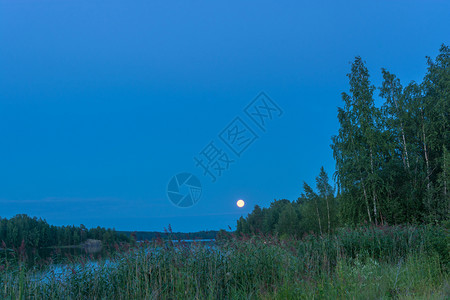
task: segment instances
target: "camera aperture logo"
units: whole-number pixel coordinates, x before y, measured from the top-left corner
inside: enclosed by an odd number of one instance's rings
[[[169,182],[167,189],[167,193],[169,198],[172,203],[178,207],[189,207],[197,203],[201,196],[202,190],[200,181],[197,177],[192,174],[188,173],[179,173],[173,177]]]
[[[262,91],[253,101],[249,103],[243,111],[244,115],[235,117],[218,135],[216,139],[211,140],[194,158],[195,166],[202,170],[202,175],[209,178],[213,183],[239,159],[242,155],[260,136],[256,132],[265,133],[269,122],[280,117],[283,113],[282,109],[270,98]],[[170,201],[176,206],[185,208],[190,207],[199,201],[202,191],[200,180],[192,174],[187,172],[178,174],[171,179],[168,185],[167,193]]]

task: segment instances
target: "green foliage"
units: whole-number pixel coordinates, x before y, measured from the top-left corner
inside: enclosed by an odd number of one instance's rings
[[[365,222],[394,224],[423,222],[439,223],[447,219],[450,213],[448,151],[450,144],[450,48],[443,45],[435,60],[428,58],[428,69],[422,84],[412,82],[404,88],[397,77],[382,68],[383,82],[379,90],[384,103],[381,108],[375,107],[373,96],[375,89],[371,84],[368,70],[360,57],[356,57],[349,74],[350,94],[343,93],[342,97],[344,104],[342,108],[338,108],[339,131],[337,135],[332,137],[333,154],[336,161],[336,177],[338,186],[341,221],[347,224],[356,224]]]
[[[290,203],[286,205],[285,205],[279,217],[279,219],[276,226],[276,231],[281,235],[294,236],[298,233],[299,229],[298,215],[295,211],[294,205]]]
[[[285,199],[272,202],[269,208],[256,207],[246,218],[242,217],[238,220],[237,229],[238,234],[251,234],[260,233],[300,237],[309,232],[313,232],[321,235],[332,232],[341,225],[353,226],[363,224],[439,224],[447,221],[450,215],[450,122],[450,48],[443,45],[435,60],[428,58],[428,69],[423,81],[419,84],[412,82],[404,88],[397,76],[382,68],[383,81],[379,91],[384,103],[380,108],[375,105],[374,94],[377,89],[371,84],[369,72],[361,58],[356,56],[348,75],[350,88],[348,93],[342,93],[343,107],[338,108],[338,119],[340,126],[338,134],[332,137],[332,149],[336,164],[336,172],[334,176],[338,188],[337,195],[329,182],[328,176],[322,166],[316,181],[316,190],[306,183],[303,184],[303,192],[295,203]]]
[[[0,218],[0,240],[4,243],[3,247],[16,248],[20,247],[22,243],[29,248],[39,248],[55,246],[77,245],[89,239],[94,239],[101,240],[105,245],[110,245],[116,242],[128,242],[129,238],[122,234],[117,234],[114,229],[107,229],[100,227],[88,229],[83,225],[77,226],[63,226],[59,227],[48,224],[46,221],[36,217],[32,218],[24,214],[20,214],[10,219]]]
[[[242,217],[237,221],[237,234],[259,234],[259,233],[283,236],[300,237],[309,232],[313,232],[321,234],[332,232],[338,225],[338,208],[334,194],[334,190],[330,185],[328,176],[323,167],[316,179],[318,194],[305,182],[303,187],[304,191],[295,203],[285,199],[272,201],[269,208],[262,209],[256,205],[253,211],[246,218]]]
[[[92,265],[83,260],[63,267],[63,278],[51,272],[44,278],[34,270],[18,267],[0,270],[0,298],[13,299],[22,297],[26,299],[208,299],[354,299],[427,298],[445,299],[449,294],[448,261],[442,255],[436,241],[450,238],[444,229],[432,226],[416,227],[370,227],[340,230],[333,234],[320,237],[309,235],[301,239],[254,236],[250,238],[228,238],[224,243],[214,246],[174,244],[169,241],[156,241],[118,252],[107,260]]]
[[[177,240],[179,239],[183,240],[206,239],[214,239],[218,233],[218,231],[212,230],[193,232],[170,232],[169,233],[167,229],[166,232],[154,231],[117,231],[118,234],[123,234],[128,237],[132,237],[138,241],[143,241],[147,240],[150,241],[154,239],[161,238],[168,238],[169,236],[173,239]]]

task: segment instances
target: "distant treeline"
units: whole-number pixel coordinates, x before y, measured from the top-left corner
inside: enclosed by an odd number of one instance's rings
[[[167,232],[147,231],[137,231],[133,232],[129,231],[118,231],[118,233],[125,234],[126,236],[135,238],[138,241],[142,241],[146,240],[151,241],[158,238],[165,239],[169,238],[175,240],[189,240],[210,239],[215,239],[218,231],[203,231],[186,233],[180,232],[171,232],[165,231]]]
[[[106,229],[102,227],[87,229],[84,225],[76,226],[56,226],[50,225],[44,220],[36,217],[32,218],[24,214],[20,214],[10,219],[0,218],[0,240],[2,244],[0,248],[11,248],[21,246],[23,240],[25,247],[38,248],[56,246],[78,245],[88,239],[94,239],[101,240],[104,244],[109,245],[118,242],[128,242],[131,240],[126,235],[120,234],[113,229]]]
[[[339,222],[338,204],[332,187],[329,182],[328,176],[322,167],[320,173],[316,179],[317,193],[306,183],[303,184],[304,191],[298,199],[292,202],[286,199],[273,201],[269,208],[262,208],[256,205],[251,213],[245,218],[241,217],[237,222],[237,233],[252,234],[274,234],[300,237],[307,233],[312,232],[321,233],[330,232],[338,226]]]
[[[337,135],[333,136],[331,146],[336,164],[336,172],[333,177],[336,181],[336,192],[331,189],[326,172],[322,169],[318,178],[316,192],[307,183],[303,184],[303,192],[297,201],[280,200],[272,203],[269,208],[262,209],[257,206],[247,218],[241,218],[237,224],[237,231],[245,233],[258,231],[270,233],[291,234],[299,235],[311,231],[319,233],[333,230],[336,226],[362,224],[441,223],[447,221],[450,214],[450,47],[443,45],[435,59],[427,58],[427,71],[421,83],[411,82],[404,87],[396,76],[385,69],[381,70],[383,78],[382,86],[376,87],[371,84],[368,70],[360,57],[356,57],[348,75],[350,88],[348,93],[342,93],[343,107],[338,108],[338,119],[340,127]],[[376,107],[374,99],[378,95],[384,102],[380,107]]]

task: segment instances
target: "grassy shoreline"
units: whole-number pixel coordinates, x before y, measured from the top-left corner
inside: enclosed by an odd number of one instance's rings
[[[65,279],[50,276],[46,282],[34,281],[36,271],[19,266],[13,269],[2,270],[0,274],[0,297],[6,299],[26,298],[43,299],[57,299],[61,298],[78,299],[281,299],[445,299],[450,296],[449,265],[449,235],[446,229],[439,227],[405,227],[397,226],[348,229],[343,229],[330,236],[307,236],[300,240],[292,239],[280,239],[275,236],[250,236],[232,237],[220,241],[213,247],[196,244],[189,245],[158,240],[131,248],[123,248],[107,260],[99,261],[95,268],[87,264],[84,258],[67,265]]]

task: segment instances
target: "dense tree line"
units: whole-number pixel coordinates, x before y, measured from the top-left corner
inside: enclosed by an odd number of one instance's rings
[[[100,227],[87,229],[84,225],[76,226],[56,226],[50,225],[44,220],[36,217],[32,218],[24,214],[20,214],[10,219],[0,217],[0,241],[2,241],[0,248],[7,246],[8,248],[19,247],[24,242],[27,247],[36,248],[58,246],[77,245],[89,239],[95,239],[100,240],[105,244],[111,244],[117,242],[128,242],[129,238],[123,234],[119,234],[113,229],[107,229]]]
[[[333,191],[323,167],[317,180],[316,192],[307,183],[303,184],[303,192],[297,201],[280,200],[272,202],[269,208],[255,207],[252,213],[237,221],[237,231],[244,233],[258,232],[297,235],[310,231],[321,233],[332,231],[338,224],[351,225],[366,223],[372,224],[429,223],[440,223],[448,219],[450,214],[450,79],[450,47],[442,45],[435,60],[427,57],[427,71],[421,83],[411,82],[404,87],[398,78],[386,69],[382,69],[383,81],[380,87],[376,88],[370,81],[370,76],[364,62],[360,57],[356,57],[348,75],[350,88],[349,93],[342,93],[343,106],[338,108],[338,118],[340,127],[337,135],[333,136],[331,146],[336,163],[336,171],[334,175],[337,191]],[[375,98],[378,94],[383,103],[379,108],[375,104]]]
[[[449,212],[450,140],[450,48],[443,45],[436,59],[427,58],[427,71],[422,83],[411,82],[404,87],[395,75],[382,68],[383,81],[381,86],[377,89],[371,84],[369,73],[360,57],[356,58],[348,75],[350,86],[350,94],[342,93],[344,106],[338,109],[338,116],[340,127],[338,135],[333,137],[332,149],[336,160],[336,176],[343,223],[358,223],[364,221],[375,224],[386,221],[390,223],[430,222],[437,223],[448,218]],[[382,107],[376,107],[374,103],[374,95],[377,90],[384,101]]]
[[[184,233],[185,232],[168,232],[146,231],[133,231],[135,232],[127,231],[117,231],[131,237],[133,235],[137,241],[142,241],[146,240],[151,241],[160,238],[164,239],[169,238],[175,240],[188,240],[209,239],[215,239],[218,231],[204,231]]]
[[[324,234],[332,231],[338,224],[338,208],[337,201],[333,187],[330,185],[328,176],[323,167],[322,167],[319,174],[316,178],[316,191],[304,181],[303,186],[303,192],[299,198],[295,201],[291,201],[284,199],[275,201],[271,203],[269,208],[262,208],[256,205],[251,213],[245,218],[241,217],[237,222],[237,232],[247,234],[275,234],[300,237],[306,233],[313,232]]]

